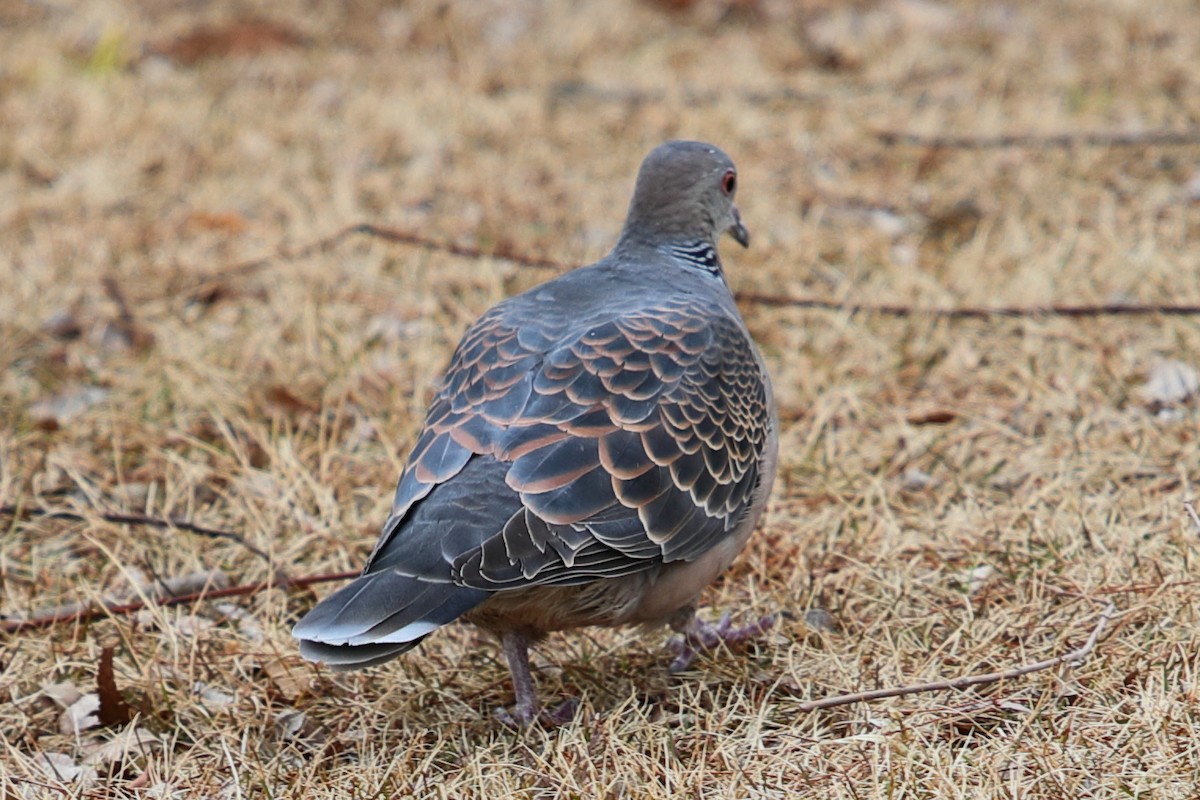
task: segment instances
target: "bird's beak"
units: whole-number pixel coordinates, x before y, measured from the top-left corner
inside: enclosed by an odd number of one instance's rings
[[[743,223],[738,210],[735,205],[732,209],[733,223],[727,230],[735,240],[745,248],[748,248],[750,243],[750,233]]]

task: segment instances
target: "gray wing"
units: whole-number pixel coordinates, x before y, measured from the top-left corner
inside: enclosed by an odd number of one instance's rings
[[[570,320],[556,324],[513,318],[512,310],[498,305],[469,331],[457,350],[399,484],[392,513],[366,571],[406,568],[407,555],[417,546],[406,525],[407,516],[440,486],[460,475],[472,460],[482,459],[503,473],[504,486],[482,501],[495,505],[495,524],[449,550],[431,578],[489,592],[538,585],[579,583],[641,571],[665,562],[693,560],[729,533],[750,506],[769,427],[765,378],[741,322],[710,302],[694,296],[677,296],[570,332]]]
[[[383,662],[417,645],[428,633],[471,610],[496,592],[533,586],[576,584],[649,570],[663,563],[697,558],[729,533],[751,504],[769,426],[765,380],[750,342],[738,320],[697,298],[683,297],[648,305],[593,324],[515,319],[512,306],[498,305],[472,328],[458,347],[398,486],[391,516],[362,576],[316,605],[294,628],[303,655],[343,670]]]

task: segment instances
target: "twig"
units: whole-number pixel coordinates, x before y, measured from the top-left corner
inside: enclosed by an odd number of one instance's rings
[[[1116,611],[1115,605],[1110,602],[1101,614],[1099,620],[1083,646],[1066,654],[1003,671],[967,676],[921,684],[886,688],[841,695],[802,703],[799,710],[805,712],[845,705],[913,694],[949,690],[956,690],[1008,680],[1051,668],[1066,663],[1077,666],[1084,662],[1094,649],[1099,638]]]
[[[351,579],[358,576],[359,572],[339,572],[294,578],[283,584],[273,581],[265,581],[219,589],[205,590],[189,594],[163,598],[151,603],[140,601],[117,604],[99,604],[75,611],[0,622],[0,634],[11,634],[33,629],[38,629],[69,622],[87,622],[104,616],[123,616],[135,613],[150,605],[165,607],[195,603],[199,601],[250,595],[272,588],[295,589],[326,582]]]
[[[867,304],[751,292],[738,292],[736,296],[740,302],[771,307],[784,307],[870,314],[894,317],[920,316],[947,319],[982,319],[1000,316],[1017,317],[1035,317],[1054,316],[1072,318],[1111,316],[1200,316],[1200,305],[1122,304],[936,308],[923,308],[900,304]],[[489,251],[480,248],[436,240],[425,236],[366,223],[345,227],[334,234],[293,250],[281,250],[276,254],[244,262],[213,273],[187,294],[193,298],[203,295],[213,282],[222,278],[249,274],[265,268],[278,259],[292,260],[331,250],[352,236],[363,235],[472,259],[493,258],[529,268],[566,271],[570,266],[549,258],[525,255],[507,248]]]
[[[1191,501],[1184,501],[1183,505],[1196,527],[1198,532],[1200,532],[1200,518],[1194,505]]]
[[[575,80],[570,80],[553,84],[548,91],[548,105],[553,110],[565,105],[580,103],[594,106],[599,103],[618,103],[633,107],[661,103],[669,97],[667,91],[629,89],[622,87],[611,87]],[[789,87],[747,88],[719,91],[683,87],[676,92],[680,100],[689,107],[712,105],[725,101],[732,96],[750,105],[766,105],[780,103],[801,103],[826,99],[830,96],[827,92],[804,91]],[[884,91],[889,87],[878,86],[874,87],[856,87],[856,94],[866,94]]]
[[[903,131],[879,130],[872,132],[884,145],[904,145],[935,148],[960,149],[990,149],[1013,148],[1058,149],[1082,146],[1111,147],[1137,147],[1190,145],[1200,143],[1200,128],[1179,130],[1154,130],[1128,133],[1096,131],[1052,135],[1020,134],[978,137],[960,136],[929,136]]]
[[[223,539],[236,543],[268,563],[271,561],[269,554],[249,542],[242,536],[236,532],[206,527],[186,520],[175,518],[157,518],[141,515],[111,512],[96,512],[94,516],[109,523],[145,526],[160,529],[174,529],[210,538]],[[79,513],[59,510],[29,509],[11,505],[0,507],[0,516],[17,517],[32,517],[85,522],[90,517]]]
[[[131,601],[131,597],[138,592],[151,602],[159,602],[167,598],[203,591],[207,589],[222,589],[231,585],[228,577],[220,569],[204,572],[194,572],[172,578],[160,579],[156,578],[151,582],[117,594],[102,597],[97,604],[104,607],[114,607]],[[32,613],[32,617],[66,617],[93,606],[91,600],[41,608]],[[22,615],[14,614],[10,616],[9,621],[15,622],[26,618]]]
[[[863,313],[894,317],[921,316],[948,319],[981,319],[1001,316],[1016,317],[1035,317],[1052,316],[1074,318],[1109,316],[1146,316],[1150,315],[1181,316],[1200,315],[1200,305],[1123,304],[1072,305],[989,307],[925,308],[896,304],[862,304],[807,298],[794,298],[785,296],[745,292],[736,294],[739,301],[772,307],[792,307],[853,313]]]
[[[506,247],[491,251],[476,247],[438,240],[418,234],[380,226],[370,223],[359,223],[344,228],[331,235],[309,243],[293,250],[280,248],[277,253],[243,262],[209,275],[186,295],[194,298],[205,293],[213,281],[228,277],[244,276],[265,268],[277,260],[295,260],[330,251],[338,246],[347,239],[357,235],[362,235],[472,259],[495,258],[529,268],[566,270],[566,266],[552,259],[530,256],[513,251]]]

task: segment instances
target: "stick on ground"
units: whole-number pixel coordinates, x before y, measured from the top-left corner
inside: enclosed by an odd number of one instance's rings
[[[870,314],[894,317],[929,317],[955,320],[1000,317],[1056,317],[1079,318],[1118,316],[1200,316],[1200,305],[1138,304],[1097,304],[990,307],[924,308],[901,304],[868,304],[752,292],[737,292],[736,297],[739,302],[772,307],[786,307]],[[346,227],[331,235],[292,250],[281,249],[275,254],[232,265],[209,275],[185,295],[195,298],[207,293],[215,281],[255,273],[278,261],[289,261],[332,250],[354,235],[362,235],[472,259],[492,258],[529,268],[565,271],[569,266],[552,259],[524,254],[508,249],[490,250],[443,241],[416,234],[367,223],[361,223]]]
[[[799,709],[804,712],[899,696],[948,690],[956,690],[1008,680],[1051,668],[1066,663],[1077,666],[1085,661],[1094,649],[1099,638],[1116,611],[1115,605],[1110,602],[1102,612],[1098,621],[1084,645],[1066,654],[1003,671],[967,676],[921,684],[884,688],[836,696],[802,703]]]
[[[321,574],[290,579],[286,584],[271,581],[267,581],[196,592],[184,595],[161,598],[152,603],[159,607],[193,604],[200,601],[255,594],[271,588],[302,588],[321,583],[352,579],[359,575],[359,571]],[[135,613],[151,604],[143,601],[134,601],[120,604],[95,604],[86,608],[55,613],[23,619],[0,621],[0,634],[12,634],[27,630],[42,628],[69,622],[85,622],[107,616],[125,616]]]

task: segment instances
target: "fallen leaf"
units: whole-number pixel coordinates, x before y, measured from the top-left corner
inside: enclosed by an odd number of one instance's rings
[[[302,711],[291,709],[287,709],[278,713],[274,720],[276,728],[283,738],[288,739],[296,737],[302,729],[306,721],[306,714]]]
[[[237,700],[234,696],[215,688],[201,682],[196,682],[193,686],[193,691],[205,705],[216,707],[226,706],[232,704]]]
[[[918,426],[934,424],[938,425],[942,424],[946,424],[955,420],[958,416],[955,412],[948,410],[940,409],[918,414],[911,415],[905,419],[909,424]]]
[[[825,609],[819,608],[814,608],[806,611],[804,615],[804,620],[805,624],[810,630],[815,631],[834,633],[838,632],[841,627],[834,615]]]
[[[959,247],[973,236],[984,216],[983,212],[973,200],[968,198],[941,209],[936,210],[929,214],[925,230],[925,240],[930,241],[942,242],[952,247]]]
[[[1177,360],[1170,359],[1157,361],[1151,368],[1148,381],[1141,389],[1143,397],[1148,405],[1159,408],[1186,401],[1200,392],[1200,375],[1194,367]]]
[[[71,340],[79,338],[82,334],[83,330],[82,326],[72,311],[65,309],[61,309],[51,314],[41,325],[43,331],[60,340]]]
[[[50,752],[42,754],[44,772],[50,778],[66,782],[76,782],[86,787],[93,783],[97,778],[97,773],[95,769],[89,766],[80,766],[67,754]]]
[[[235,56],[254,56],[272,50],[303,45],[306,40],[300,33],[282,24],[260,19],[249,19],[221,26],[203,26],[181,35],[164,44],[150,46],[149,51],[183,65],[192,65],[209,58],[221,58]]]
[[[972,569],[967,576],[967,590],[968,594],[973,595],[985,586],[987,582],[995,573],[995,568],[989,565],[985,564]]]
[[[314,685],[314,677],[311,671],[301,664],[283,659],[277,659],[263,664],[263,671],[271,681],[278,694],[291,703],[303,695],[311,693]]]
[[[910,468],[900,476],[899,481],[902,490],[910,492],[918,492],[927,490],[936,484],[936,479],[928,473],[917,468]]]
[[[105,646],[102,650],[97,670],[97,687],[99,699],[98,716],[100,724],[109,727],[127,724],[132,718],[132,711],[124,699],[116,685],[113,667],[114,650],[113,646]]]
[[[233,234],[241,233],[248,229],[249,225],[245,217],[236,212],[225,211],[223,212],[193,212],[186,218],[185,223],[187,227],[205,230],[210,230]]]
[[[93,386],[76,386],[61,391],[55,394],[37,401],[29,407],[29,414],[37,426],[46,430],[56,430],[85,412],[89,408],[102,402],[109,396],[109,390]]]
[[[179,634],[187,638],[197,638],[203,635],[212,629],[214,625],[212,621],[196,615],[189,614],[178,617],[173,623],[174,627]]]
[[[84,765],[103,765],[122,760],[130,753],[142,754],[154,749],[161,749],[162,741],[148,730],[141,728],[126,728],[88,754],[84,759]]]
[[[301,414],[308,414],[315,413],[316,407],[298,397],[287,387],[278,384],[269,388],[266,393],[266,399],[272,404],[290,413]]]
[[[77,735],[81,732],[97,726],[101,723],[97,715],[100,706],[100,700],[98,694],[90,693],[82,696],[63,711],[59,718],[59,729],[61,733],[68,735]]]
[[[231,603],[219,603],[214,608],[227,619],[235,621],[239,632],[248,639],[257,643],[261,643],[265,639],[261,623],[252,615],[238,605]]]
[[[304,711],[293,709],[285,709],[275,716],[274,722],[277,733],[281,739],[311,746],[317,746],[325,744],[328,739],[327,729],[315,722],[308,719]]]
[[[74,683],[70,682],[60,682],[46,685],[42,687],[42,692],[57,704],[64,708],[68,708],[79,700],[83,695]]]

